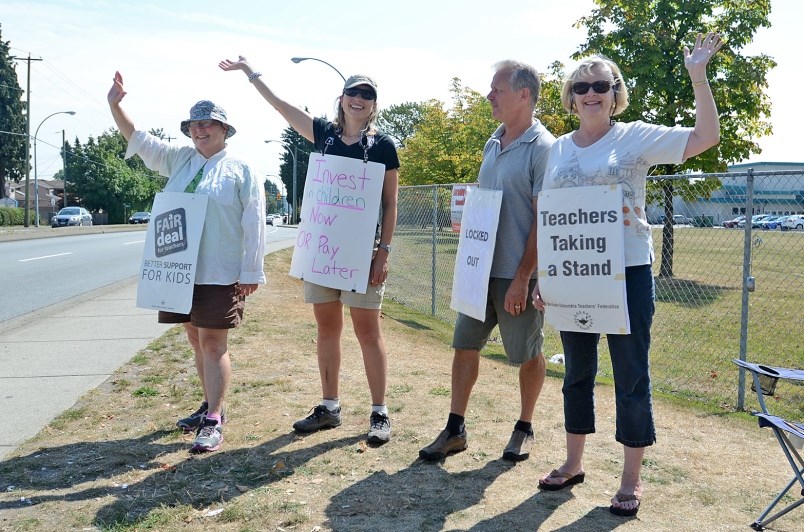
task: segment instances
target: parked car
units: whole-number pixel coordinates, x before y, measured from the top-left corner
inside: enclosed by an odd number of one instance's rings
[[[782,222],[781,227],[782,230],[790,230],[797,229],[799,230],[804,229],[804,215],[799,214],[789,216],[786,220]]]
[[[740,215],[733,219],[724,221],[721,225],[726,228],[734,228],[738,226],[739,222],[744,221],[746,217],[745,215]]]
[[[150,212],[136,212],[128,219],[129,223],[134,224],[145,224],[149,223],[150,217]]]
[[[773,225],[781,216],[771,215],[759,221],[756,225],[759,229],[767,230],[775,228],[775,225]]]
[[[77,207],[64,207],[51,220],[51,227],[74,226],[92,225],[92,216],[85,208]]]
[[[761,221],[771,215],[763,214],[760,214],[752,216],[751,221],[753,228],[757,228],[760,221]],[[739,228],[744,228],[746,224],[746,219],[745,219],[737,223]]]
[[[780,229],[782,224],[786,219],[790,217],[789,215],[776,216],[773,220],[766,219],[762,221],[762,228],[771,230]]]
[[[686,216],[682,215],[674,215],[673,218],[673,224],[676,225],[688,225],[692,224],[692,219]]]

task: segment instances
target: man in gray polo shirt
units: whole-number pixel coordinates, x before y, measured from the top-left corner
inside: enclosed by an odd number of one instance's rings
[[[452,390],[450,412],[446,427],[430,445],[420,450],[419,457],[430,461],[441,460],[448,454],[466,449],[468,440],[464,419],[470,395],[478,376],[481,349],[485,346],[494,327],[498,325],[506,354],[510,362],[519,366],[520,412],[510,440],[503,453],[503,458],[515,461],[527,460],[534,440],[531,422],[535,406],[544,381],[546,369],[542,348],[543,340],[543,314],[528,303],[536,281],[536,197],[541,188],[550,148],[555,139],[534,116],[540,84],[536,70],[529,65],[510,60],[497,63],[488,98],[491,103],[493,116],[502,123],[485,145],[478,181],[480,188],[503,190],[503,195],[496,242],[489,283],[486,318],[483,322],[458,313],[453,340]]]

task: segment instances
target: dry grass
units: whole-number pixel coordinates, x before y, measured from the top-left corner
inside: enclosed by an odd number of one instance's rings
[[[370,401],[356,341],[347,320],[341,390],[344,423],[340,428],[300,438],[289,426],[317,402],[320,392],[315,355],[315,330],[310,308],[301,302],[299,282],[286,276],[291,254],[284,252],[265,258],[270,284],[248,300],[246,324],[232,335],[233,377],[228,399],[229,422],[225,427],[226,443],[221,451],[198,457],[187,454],[191,438],[173,430],[175,419],[198,406],[199,396],[191,353],[180,329],[172,329],[117,372],[103,387],[91,392],[0,465],[0,530],[315,530],[489,530],[745,530],[788,478],[777,443],[745,415],[702,412],[656,399],[659,443],[648,450],[644,467],[645,497],[637,520],[612,517],[607,510],[621,467],[621,449],[613,440],[613,389],[602,385],[598,389],[598,434],[590,438],[586,458],[587,481],[569,492],[541,493],[536,488],[537,478],[560,463],[565,448],[559,378],[548,378],[536,410],[537,449],[528,461],[514,465],[499,459],[518,412],[517,370],[501,361],[497,345],[483,361],[467,417],[470,448],[440,464],[421,463],[416,455],[444,426],[449,405],[451,327],[389,303],[385,310],[384,331],[390,354],[388,403],[394,424],[392,442],[379,448],[364,444]],[[801,510],[779,520],[776,530],[801,530]]]

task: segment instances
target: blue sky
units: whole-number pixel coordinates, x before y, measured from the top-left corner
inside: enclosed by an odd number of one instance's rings
[[[277,93],[317,115],[332,115],[333,103],[343,84],[337,74],[325,65],[310,60],[296,65],[289,60],[294,56],[318,57],[334,65],[345,75],[362,71],[378,79],[380,106],[436,98],[447,101],[451,77],[458,77],[471,88],[486,94],[494,62],[507,58],[520,59],[543,71],[555,59],[571,65],[569,57],[585,39],[585,33],[571,26],[594,6],[591,0],[534,1],[513,3],[484,1],[328,2],[310,0],[249,2],[176,1],[44,0],[2,0],[2,40],[11,42],[12,54],[44,59],[31,64],[31,133],[50,113],[72,110],[78,114],[53,116],[39,129],[38,176],[46,179],[61,168],[58,146],[63,128],[69,140],[96,136],[114,125],[105,100],[115,69],[123,74],[128,94],[123,103],[140,129],[161,128],[177,142],[190,142],[179,132],[179,122],[187,117],[190,106],[199,99],[212,99],[225,107],[238,132],[229,145],[264,174],[278,173],[279,144],[264,144],[265,139],[277,139],[286,124],[255,91],[240,72],[225,73],[216,68],[219,60],[245,54]],[[780,65],[769,75],[774,136],[758,140],[764,151],[748,161],[802,161],[794,145],[799,134],[792,100],[803,78],[797,57],[800,29],[794,28],[804,13],[798,0],[772,0],[771,29],[762,31],[745,54],[769,53]],[[16,67],[21,88],[28,82],[25,62]]]

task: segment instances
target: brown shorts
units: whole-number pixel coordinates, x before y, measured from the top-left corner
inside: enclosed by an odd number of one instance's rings
[[[191,309],[189,314],[184,314],[162,311],[158,311],[158,323],[185,323],[189,322],[196,327],[212,329],[229,329],[238,327],[242,320],[243,316],[245,297],[240,295],[239,282],[231,285],[194,285],[193,297]]]

